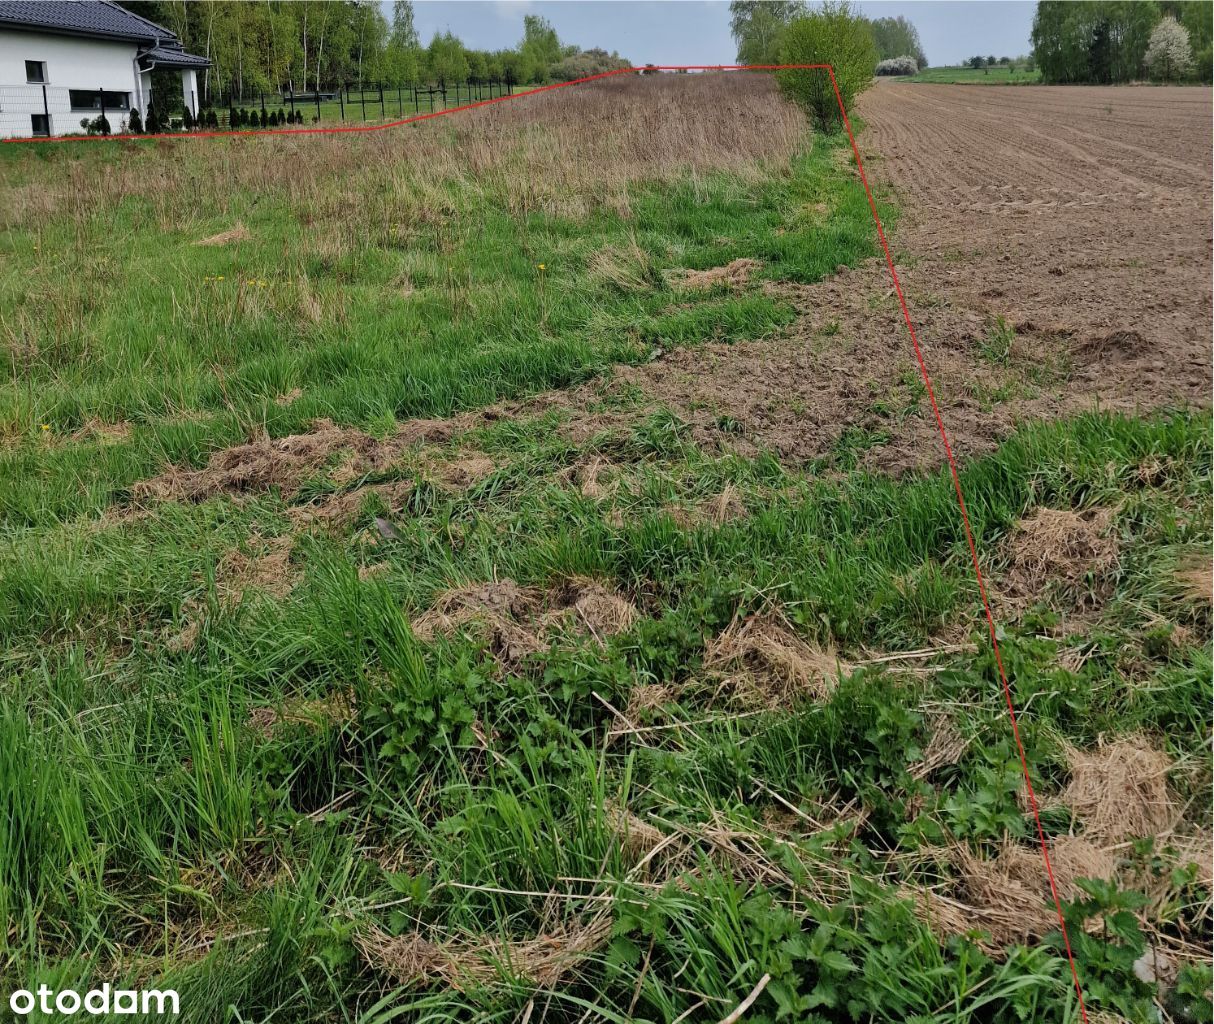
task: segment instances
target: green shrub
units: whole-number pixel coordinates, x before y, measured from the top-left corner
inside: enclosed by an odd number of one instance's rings
[[[140,111],[136,108],[132,108],[128,121],[128,131],[132,134],[142,134],[144,129]]]
[[[827,0],[820,9],[791,23],[785,32],[781,52],[781,64],[828,64],[833,65],[835,78],[845,107],[849,107],[856,95],[871,85],[878,55],[867,21],[845,0]],[[839,119],[839,107],[829,74],[823,70],[806,68],[781,71],[777,75],[780,85],[787,95],[805,109],[813,121],[823,127],[833,126]]]

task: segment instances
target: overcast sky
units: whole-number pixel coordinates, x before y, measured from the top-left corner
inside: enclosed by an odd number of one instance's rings
[[[515,44],[521,36],[523,15],[537,13],[551,20],[562,41],[617,50],[635,64],[694,64],[733,63],[737,53],[728,28],[728,4],[723,0],[419,0],[415,4],[416,25],[425,44],[435,32],[450,29],[470,48],[497,49]],[[918,28],[929,61],[934,65],[957,64],[975,54],[1014,56],[1029,52],[1029,35],[1035,4],[1027,0],[865,0],[857,5],[871,18],[904,15]]]

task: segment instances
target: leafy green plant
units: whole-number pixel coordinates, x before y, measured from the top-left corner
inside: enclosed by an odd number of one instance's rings
[[[834,79],[845,110],[850,108],[855,97],[871,85],[878,54],[868,23],[846,0],[827,0],[820,7],[792,21],[782,35],[780,62],[786,64],[830,64],[834,70]],[[829,73],[820,67],[781,70],[776,74],[782,88],[818,125],[828,128],[840,122],[839,102]]]

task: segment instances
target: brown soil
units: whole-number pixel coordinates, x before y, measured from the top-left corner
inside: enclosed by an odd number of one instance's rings
[[[1211,91],[1207,88],[997,88],[883,84],[861,97],[866,167],[875,189],[891,189],[903,212],[890,239],[916,331],[954,451],[961,457],[988,452],[1021,422],[1069,415],[1097,407],[1130,413],[1187,403],[1208,406],[1211,356]],[[596,412],[601,385],[499,407],[515,416],[563,406],[573,417],[563,429],[575,441],[641,417],[664,404],[691,423],[696,441],[749,454],[766,447],[793,465],[829,454],[847,429],[891,435],[861,456],[865,466],[894,473],[940,466],[944,453],[884,260],[874,260],[815,285],[768,285],[795,304],[801,315],[784,337],[756,342],[680,349],[650,364],[617,371],[614,385],[640,390],[647,399],[629,414]],[[1004,324],[1014,331],[1005,359],[991,338]],[[733,421],[728,435],[718,425],[724,416]]]
[[[509,578],[454,589],[442,594],[432,607],[412,622],[414,633],[424,641],[431,641],[439,634],[471,633],[484,641],[495,658],[505,667],[515,666],[528,657],[546,651],[554,638],[563,635],[588,635],[598,642],[630,628],[638,616],[634,606],[609,588],[594,580],[574,577],[548,590],[536,587],[521,587]]]

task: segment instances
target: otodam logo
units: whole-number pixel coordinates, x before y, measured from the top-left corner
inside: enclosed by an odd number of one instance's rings
[[[36,1009],[44,1016],[73,1016],[81,1012],[91,1016],[114,1015],[176,1015],[180,1012],[178,994],[173,990],[137,990],[113,989],[107,983],[82,994],[70,988],[54,992],[45,983],[33,991],[20,989],[13,992],[8,999],[9,1009],[19,1017],[30,1016]]]

